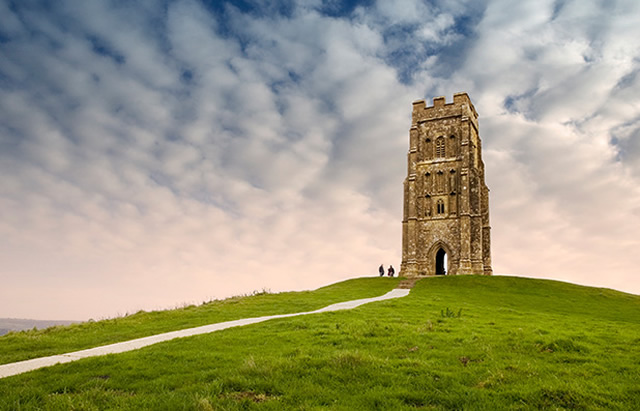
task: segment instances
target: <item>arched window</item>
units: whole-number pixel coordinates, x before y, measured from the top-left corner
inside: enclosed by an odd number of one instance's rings
[[[444,158],[445,156],[445,140],[443,137],[438,137],[436,140],[435,158]]]
[[[442,199],[439,199],[437,202],[437,214],[444,214],[445,212],[445,207],[444,203]]]

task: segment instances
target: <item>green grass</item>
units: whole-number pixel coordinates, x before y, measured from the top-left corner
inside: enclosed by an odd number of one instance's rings
[[[333,303],[381,295],[393,289],[399,280],[395,278],[385,278],[381,281],[374,278],[361,278],[346,281],[327,286],[314,291],[280,293],[276,294],[260,292],[250,296],[243,296],[209,302],[198,306],[194,305],[173,310],[146,312],[142,311],[129,316],[94,322],[88,322],[44,329],[10,333],[0,338],[0,364],[8,363],[74,351],[171,331],[227,321],[269,315],[302,312],[318,309]]]
[[[488,277],[462,276],[424,279],[418,282],[408,297],[365,305],[350,311],[319,314],[277,320],[159,344],[132,352],[77,361],[0,380],[0,409],[164,409],[168,410],[253,409],[339,409],[466,409],[491,410],[514,409],[583,409],[622,410],[637,409],[640,397],[640,297],[603,289],[583,287],[559,282],[511,277]],[[389,280],[375,278],[367,286],[384,288]],[[361,288],[359,281],[335,286]],[[281,294],[282,304],[286,305],[287,294]]]

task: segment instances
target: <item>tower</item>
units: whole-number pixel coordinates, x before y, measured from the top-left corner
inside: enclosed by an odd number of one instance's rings
[[[480,139],[478,129],[478,115],[467,93],[456,93],[453,97],[453,103],[445,103],[445,97],[433,98],[433,106],[427,107],[424,100],[414,101],[408,157],[408,174],[404,184],[403,241],[401,270],[400,275],[408,277],[427,276],[443,274],[455,275],[466,274],[492,275],[491,265],[488,190],[485,182]]]

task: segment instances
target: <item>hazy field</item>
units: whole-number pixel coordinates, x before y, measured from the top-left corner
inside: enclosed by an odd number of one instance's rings
[[[7,318],[0,318],[0,336],[4,335],[12,331],[20,331],[34,329],[32,328],[41,329],[48,328],[53,326],[62,325],[68,325],[74,323],[74,321],[39,320]]]

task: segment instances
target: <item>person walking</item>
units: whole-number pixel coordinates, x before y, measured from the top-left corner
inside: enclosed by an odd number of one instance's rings
[[[381,264],[379,268],[379,276],[382,277],[384,276],[385,271],[383,265]]]
[[[388,275],[389,277],[393,277],[395,273],[395,271],[392,265],[390,265],[388,271]]]

